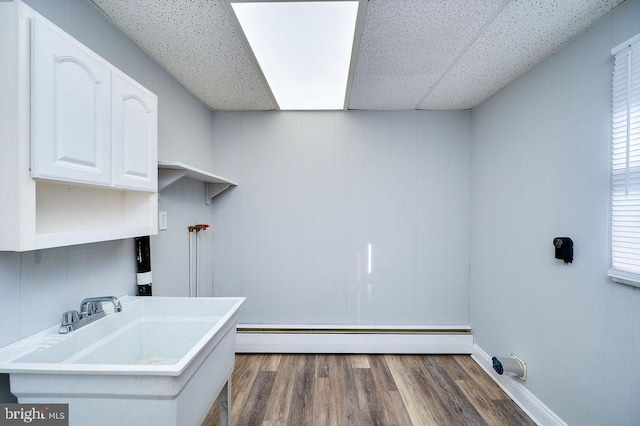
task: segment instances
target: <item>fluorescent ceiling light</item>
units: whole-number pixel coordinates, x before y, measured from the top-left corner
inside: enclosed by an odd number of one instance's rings
[[[358,7],[358,1],[269,1],[267,2],[246,2],[230,3],[233,9],[257,60],[281,110],[309,110],[340,109],[344,107]]]

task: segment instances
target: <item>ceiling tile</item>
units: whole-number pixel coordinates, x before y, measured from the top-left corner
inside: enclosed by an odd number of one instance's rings
[[[526,1],[512,0],[471,46],[419,106],[419,109],[469,109],[481,104],[510,82],[518,78],[590,26],[623,0],[568,0],[558,1],[548,0]]]
[[[371,0],[368,5],[349,105],[350,109],[415,109],[433,85],[437,83],[455,60],[505,4],[505,0],[433,0],[413,1],[397,0],[393,1]]]
[[[623,0],[369,0],[349,100],[349,109],[466,109],[475,107],[513,80],[518,78],[607,13]],[[239,110],[268,110],[276,107],[252,57],[245,48],[244,41],[235,24],[226,13],[225,0],[92,0],[128,36],[190,91],[214,109]]]
[[[219,0],[194,0],[186,1],[164,0],[151,1],[139,0],[91,0],[128,36],[191,92],[214,109],[245,110],[266,110],[276,108],[255,65],[248,55],[234,25],[227,15]]]

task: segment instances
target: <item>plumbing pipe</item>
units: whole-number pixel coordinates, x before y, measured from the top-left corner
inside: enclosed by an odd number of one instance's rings
[[[210,225],[206,224],[195,224],[197,225],[188,226],[189,236],[189,297],[199,297],[199,237],[198,232],[208,229]],[[195,254],[193,253],[194,239],[194,233],[195,235]],[[195,261],[195,268],[194,265],[194,259]],[[195,280],[193,279],[195,274]]]
[[[137,296],[152,296],[152,278],[150,254],[150,240],[149,236],[135,237],[136,251],[136,264],[137,274],[136,278],[137,286]]]
[[[196,237],[195,235],[196,243],[196,248],[195,269],[195,297],[199,297],[199,282],[200,278],[199,269],[199,245],[200,247],[199,240],[199,232],[196,232]]]
[[[492,357],[493,369],[500,375],[504,374],[518,377],[519,378],[524,381],[526,381],[527,369],[526,363],[516,356],[513,353],[510,358],[508,357]]]
[[[193,232],[190,228],[189,231],[189,288],[188,295],[189,297],[193,297],[193,266],[192,268],[193,262],[192,263],[193,255]]]
[[[193,283],[194,279],[193,275],[193,264],[194,250],[193,246],[194,234],[195,231],[189,227],[189,287],[188,296],[193,298]]]

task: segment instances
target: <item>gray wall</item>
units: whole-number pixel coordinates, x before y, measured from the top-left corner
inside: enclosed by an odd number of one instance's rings
[[[348,112],[214,112],[212,127],[216,172],[238,182],[238,189],[221,195],[214,206],[214,272],[216,296],[235,295],[248,297],[239,320],[244,323],[297,324],[394,324],[467,325],[469,317],[468,259],[470,182],[470,112]],[[368,263],[368,245],[372,247],[371,272]]]
[[[473,111],[471,238],[471,323],[476,344],[491,355],[508,355],[513,352],[526,361],[529,368],[527,387],[565,421],[573,425],[638,425],[640,419],[640,289],[613,283],[606,276],[609,266],[608,213],[609,195],[610,110],[612,60],[610,49],[640,31],[640,1],[631,0],[600,21],[591,29],[516,82]],[[575,245],[575,263],[566,266],[554,257],[552,239],[557,236],[571,236]]]
[[[0,347],[59,323],[63,311],[77,308],[84,297],[106,294],[120,295],[135,294],[135,264],[133,239],[126,240],[29,252],[23,254],[0,252],[0,299],[4,303],[0,313]],[[26,0],[27,4],[109,61],[157,94],[159,98],[159,159],[187,162],[201,168],[211,168],[210,128],[211,112],[188,92],[116,28],[86,0]],[[5,375],[0,375],[0,401],[12,400]],[[153,254],[163,240],[154,239]],[[173,207],[174,217],[180,217],[180,212]],[[180,196],[184,199],[190,200],[190,192]]]
[[[192,263],[194,274],[196,269],[195,258],[199,257],[198,267],[199,271],[199,296],[213,296],[213,238],[222,224],[212,222],[215,205],[205,205],[205,187],[204,183],[187,178],[183,178],[159,193],[159,211],[167,212],[168,218],[168,230],[159,231],[158,235],[151,237],[152,249],[153,294],[159,296],[189,296],[189,247],[190,243],[188,226],[202,223],[212,225],[209,229],[198,233],[199,242],[198,257],[195,251],[195,239],[193,243],[194,249]],[[217,197],[212,202],[216,203]]]

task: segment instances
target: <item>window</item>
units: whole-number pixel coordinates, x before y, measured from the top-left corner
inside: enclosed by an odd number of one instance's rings
[[[640,34],[612,50],[614,61],[612,88],[612,141],[611,164],[611,268],[608,275],[615,281],[640,287]]]

